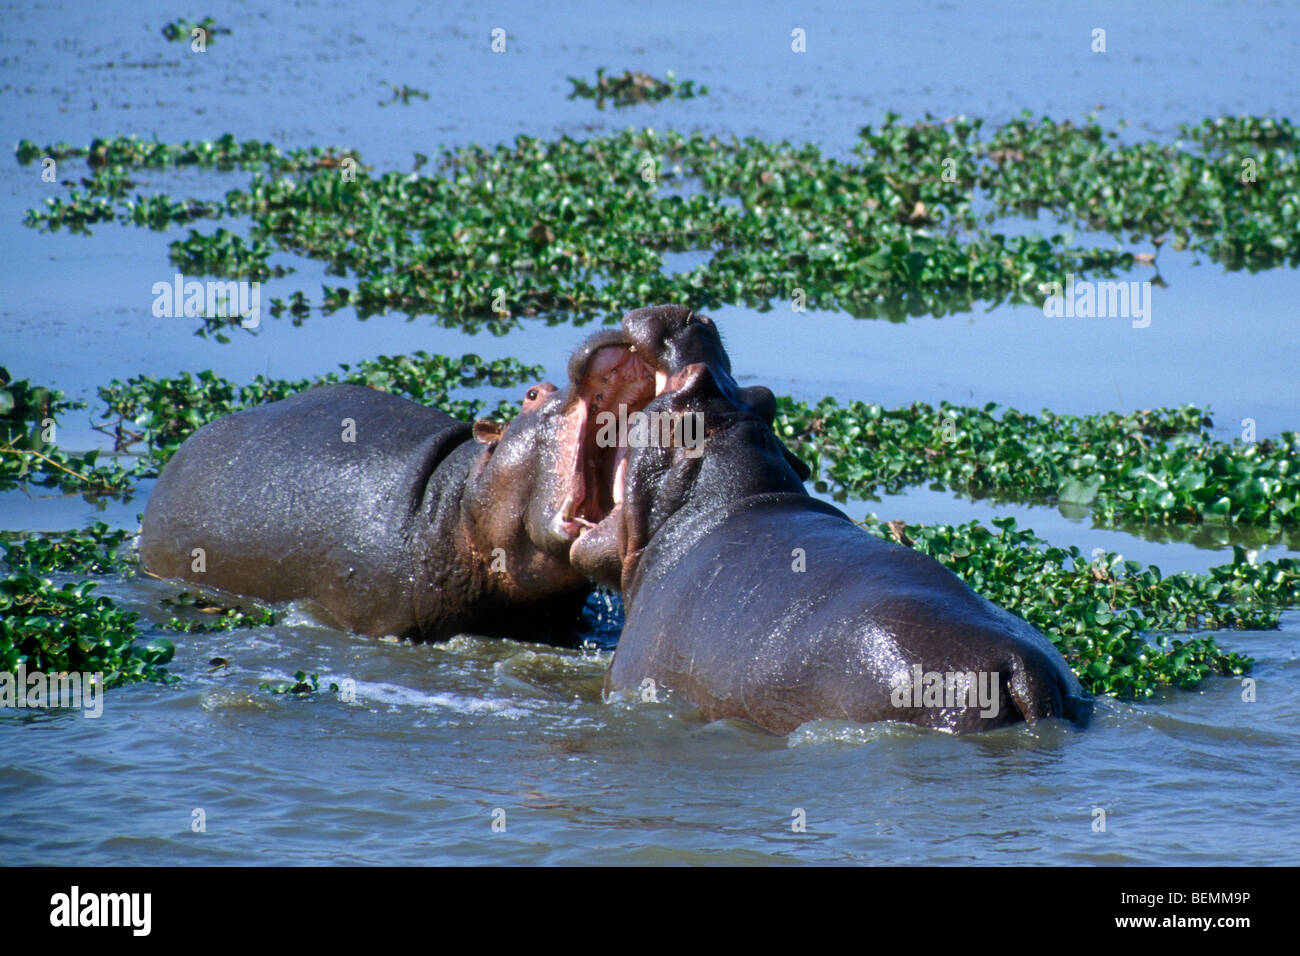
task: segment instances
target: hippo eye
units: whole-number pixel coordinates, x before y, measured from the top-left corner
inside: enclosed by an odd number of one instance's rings
[[[531,401],[535,401],[538,397],[538,392],[537,388],[530,388],[526,394],[526,400]]]

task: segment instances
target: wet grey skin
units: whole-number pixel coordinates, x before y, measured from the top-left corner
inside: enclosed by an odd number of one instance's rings
[[[802,485],[809,471],[783,447],[772,428],[776,403],[766,387],[738,388],[713,321],[678,305],[630,312],[624,319],[622,347],[650,369],[641,410],[703,415],[705,438],[702,451],[651,445],[629,449],[612,493],[623,502],[582,534],[571,550],[574,567],[622,592],[627,620],[604,686],[607,694],[625,690],[677,693],[698,706],[706,720],[737,718],[782,735],[811,720],[900,721],[950,731],[979,731],[1056,716],[1084,725],[1093,703],[1052,643],[1026,621],[982,598],[932,558],[864,531],[839,510],[810,497]],[[971,675],[995,693],[981,701],[960,695],[960,677],[945,698],[926,695],[925,687],[950,675]],[[918,666],[923,679],[911,690]]]
[[[566,394],[543,382],[528,390],[520,415],[507,426],[483,420],[470,425],[400,397],[356,385],[327,385],[211,422],[188,439],[167,464],[147,504],[139,549],[145,569],[155,576],[180,579],[271,602],[301,599],[314,602],[343,627],[365,635],[440,640],[462,632],[570,645],[589,583],[569,565],[571,538],[556,530],[557,511],[567,497],[573,438],[567,435]]]

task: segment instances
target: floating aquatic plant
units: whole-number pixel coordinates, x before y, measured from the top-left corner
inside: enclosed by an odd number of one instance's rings
[[[85,574],[128,573],[131,562],[121,556],[122,545],[132,535],[123,529],[112,529],[102,521],[97,521],[84,531],[72,531],[33,535],[21,535],[10,541],[0,541],[4,559],[12,572],[28,572],[42,574],[61,572]]]
[[[22,483],[78,490],[94,494],[122,493],[130,488],[129,473],[113,462],[100,463],[98,450],[78,455],[62,451],[55,442],[59,414],[85,405],[67,401],[60,391],[36,385],[25,379],[14,379],[6,368],[0,367],[0,491]]]
[[[429,99],[429,93],[409,87],[405,84],[399,87],[394,84],[381,82],[382,85],[390,86],[393,94],[391,99],[387,101],[380,101],[378,105],[383,108],[399,101],[404,105],[409,105],[411,98]]]
[[[1121,414],[1059,415],[1046,410],[1035,416],[989,404],[980,409],[942,403],[936,408],[922,402],[893,410],[858,401],[843,405],[829,397],[814,405],[781,399],[781,436],[825,474],[818,487],[858,497],[895,492],[927,481],[972,495],[1087,506],[1098,519],[1164,523],[1223,522],[1291,528],[1300,523],[1300,435],[1286,431],[1276,440],[1225,443],[1210,437],[1208,411],[1192,406]]]
[[[302,670],[295,672],[293,682],[263,682],[259,684],[259,689],[278,695],[286,695],[300,697],[307,697],[320,691],[319,675],[314,673],[309,675]],[[340,689],[339,685],[331,682],[327,692],[338,693]]]
[[[579,321],[614,316],[648,301],[679,301],[702,309],[731,304],[817,308],[896,319],[970,309],[975,302],[1042,304],[1044,287],[1069,275],[1107,277],[1153,261],[1163,242],[1189,248],[1231,268],[1259,269],[1300,262],[1300,153],[1289,121],[1254,117],[1218,118],[1182,128],[1178,141],[1124,143],[1090,118],[1081,125],[1023,116],[985,134],[982,121],[960,117],[903,124],[889,114],[882,125],[862,128],[852,162],[824,156],[815,146],[638,129],[585,140],[518,138],[510,145],[444,151],[427,174],[367,171],[353,153],[283,152],[269,143],[237,143],[233,137],[174,146],[131,139],[97,140],[87,149],[20,142],[17,158],[85,155],[93,169],[106,171],[103,187],[75,190],[27,213],[28,226],[85,231],[111,220],[159,229],[204,218],[252,217],[245,248],[264,247],[322,260],[332,274],[354,278],[352,285],[324,286],[318,299],[298,289],[281,310],[299,320],[314,309],[354,308],[361,317],[390,311],[431,315],[442,324],[502,333],[527,316]],[[192,164],[253,170],[252,181],[218,199],[125,195],[120,179],[136,165],[176,166]],[[988,227],[1002,217],[1035,217],[1045,210],[1069,228],[1101,231],[1117,239],[1110,248],[1078,243],[1062,233],[1011,235]],[[214,275],[247,275],[248,256],[187,241],[197,268]],[[665,274],[663,253],[694,250],[709,260],[686,272]]]
[[[170,260],[179,271],[187,276],[206,275],[218,275],[224,278],[244,278],[259,281],[286,275],[294,270],[281,265],[271,266],[267,262],[273,250],[267,243],[257,240],[246,242],[244,237],[219,227],[213,234],[202,234],[192,229],[186,239],[173,242],[170,248]]]
[[[189,633],[207,633],[249,628],[275,626],[281,615],[273,609],[260,607],[248,609],[238,605],[226,605],[189,592],[182,592],[178,595],[161,599],[163,607],[180,609],[184,613],[180,616],[173,616],[161,625],[164,629]]]
[[[141,642],[135,614],[118,608],[109,598],[91,595],[96,582],[84,581],[59,585],[32,573],[19,573],[0,580],[0,671],[16,672],[21,664],[27,671],[103,673],[105,688],[143,680],[164,681],[171,680],[164,667],[174,655],[174,644],[163,637]]]
[[[194,167],[227,171],[236,169],[269,171],[279,173],[299,172],[316,169],[338,169],[347,159],[359,163],[359,155],[351,151],[337,151],[315,147],[285,151],[270,142],[251,140],[241,142],[228,133],[213,140],[185,141],[179,144],[169,144],[132,135],[92,140],[88,146],[78,147],[63,142],[42,147],[30,140],[20,140],[14,154],[21,165],[28,165],[45,157],[56,159],[83,158],[94,173],[94,179],[88,185],[94,195],[102,195],[109,181],[131,169],[160,169]]]
[[[596,80],[594,84],[575,77],[568,78],[572,88],[569,99],[581,98],[595,100],[598,109],[604,109],[607,101],[620,108],[648,102],[657,102],[668,98],[687,99],[708,94],[708,86],[701,86],[696,90],[694,81],[677,82],[674,71],[667,71],[665,80],[661,80],[642,72],[627,71],[615,76],[607,76],[605,67],[596,70]]]
[[[217,34],[231,34],[231,29],[218,26],[212,17],[208,16],[196,23],[191,23],[183,18],[167,23],[160,31],[165,38],[172,42],[189,42],[194,36],[193,31],[197,30],[201,31],[201,37],[205,44],[211,43]]]

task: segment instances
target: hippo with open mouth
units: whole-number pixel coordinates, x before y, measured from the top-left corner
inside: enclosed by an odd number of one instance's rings
[[[572,415],[589,421],[570,433],[578,442],[566,506],[557,517],[557,533],[572,535],[571,563],[595,580],[622,590],[627,621],[605,683],[605,691],[668,689],[692,701],[708,719],[738,718],[780,734],[818,718],[864,722],[897,720],[950,731],[974,731],[1054,716],[1085,724],[1092,701],[1055,647],[1026,621],[984,599],[931,557],[863,531],[838,509],[810,497],[802,485],[808,469],[785,449],[772,428],[776,405],[769,389],[738,387],[714,323],[682,306],[662,306],[630,312],[618,329],[590,341],[570,362]],[[703,448],[663,441],[605,448],[589,419],[612,402],[628,402],[632,411],[702,421]]]
[[[170,459],[146,504],[139,549],[145,570],[157,576],[182,579],[269,601],[312,599],[342,626],[365,635],[440,640],[463,632],[573,645],[581,607],[591,585],[569,565],[569,539],[555,536],[556,514],[569,493],[568,450],[575,446],[569,395],[544,382],[528,390],[520,413],[508,426],[484,420],[471,425],[398,396],[355,385],[328,385],[224,417],[197,430]],[[592,485],[589,493],[605,501],[609,493]]]

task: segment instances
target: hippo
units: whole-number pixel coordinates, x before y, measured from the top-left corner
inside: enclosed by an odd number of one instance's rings
[[[627,313],[619,336],[607,336],[589,356],[590,367],[617,368],[625,377],[621,390],[643,415],[694,416],[702,423],[702,448],[671,440],[606,449],[584,438],[595,465],[587,471],[613,475],[607,502],[582,512],[583,526],[570,551],[573,567],[622,592],[627,620],[604,683],[607,697],[621,691],[672,691],[694,703],[707,720],[738,719],[781,735],[813,720],[900,721],[952,732],[978,731],[1053,717],[1086,724],[1092,701],[1055,647],[1030,624],[972,591],[953,573],[925,554],[867,533],[838,509],[811,497],[803,486],[809,470],[783,446],[773,430],[776,402],[768,388],[738,387],[714,322],[681,306],[660,306]],[[571,388],[594,397],[592,368],[571,364]]]
[[[461,633],[514,637],[561,645],[576,643],[574,631],[590,583],[568,563],[571,536],[555,520],[571,489],[558,479],[561,452],[574,446],[564,393],[546,381],[528,389],[520,414],[508,426],[484,420],[471,425],[401,397],[357,385],[328,384],[206,424],[183,443],[165,467],[149,499],[138,546],[144,568],[155,576],[185,580],[268,601],[310,599],[342,626],[364,635],[439,640]]]

